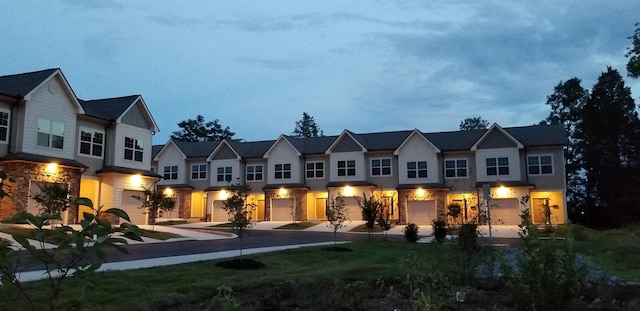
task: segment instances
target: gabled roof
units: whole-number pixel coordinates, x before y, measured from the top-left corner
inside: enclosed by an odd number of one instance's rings
[[[409,130],[401,130],[403,131],[383,132],[360,134],[355,134],[356,139],[366,148],[366,151],[391,150],[397,149],[406,139],[413,131]]]
[[[470,130],[468,131],[440,132],[432,133],[423,133],[424,136],[442,151],[447,151],[470,150],[471,146],[483,135],[486,130]]]
[[[211,161],[212,160],[214,155],[216,154],[225,146],[229,147],[234,153],[236,157],[238,160],[242,158],[240,154],[236,151],[234,147],[230,145],[228,140],[227,139],[223,139],[214,149],[207,157],[207,161]]]
[[[236,151],[243,158],[262,158],[275,142],[275,140],[262,141],[250,142],[243,142],[236,140],[229,140],[228,142]]]
[[[279,142],[284,142],[294,149],[297,153],[297,156],[301,156],[302,155],[301,150],[300,150],[294,146],[287,136],[281,134],[275,143],[274,142],[268,150],[267,150],[263,156],[263,157],[267,158],[269,154],[277,144]]]
[[[550,125],[538,125],[506,128],[503,129],[528,147],[543,146],[563,146],[568,144],[568,138],[564,126],[561,124],[554,124]]]
[[[221,142],[221,141],[194,142],[186,142],[174,139],[170,139],[182,152],[187,158],[205,158],[209,156],[213,151]]]
[[[509,133],[506,131],[496,123],[494,123],[478,140],[471,148],[472,151],[475,151],[480,143],[481,143],[488,137],[491,132],[496,131],[497,131],[501,133],[514,143],[515,143],[518,149],[520,149],[524,148],[524,145],[517,139]]]
[[[71,99],[74,105],[81,113],[85,112],[83,108],[80,104],[75,94],[63,73],[59,68],[52,68],[39,71],[23,73],[11,75],[0,76],[0,94],[21,99],[29,99],[31,93],[39,87],[57,76],[59,76],[63,83],[64,90],[69,93]]]
[[[367,148],[357,139],[355,134],[354,133],[350,131],[345,129],[332,143],[327,149],[325,152],[327,154],[331,153],[336,146],[341,141],[346,137],[348,137],[355,141],[360,147],[363,152],[367,152]]]
[[[175,142],[171,139],[156,152],[158,153],[154,153],[153,147],[155,147],[156,146],[152,146],[152,157],[153,161],[157,161],[156,156],[158,156],[163,152],[172,146],[176,148],[182,154],[182,158],[185,159],[187,158],[186,154],[177,146]]]
[[[298,137],[286,136],[288,141],[298,150],[304,155],[319,154],[324,154],[331,145],[339,136],[326,136],[314,137],[302,138]]]
[[[145,102],[141,95],[130,95],[119,97],[90,100],[79,100],[80,103],[85,110],[87,115],[106,120],[120,122],[123,116],[138,103],[140,103],[142,109],[147,119],[152,125],[152,131],[158,131],[158,127]]]
[[[411,137],[415,136],[419,137],[425,141],[435,149],[436,153],[440,153],[441,152],[438,147],[437,147],[430,141],[419,131],[415,128],[395,150],[392,154],[397,155],[399,154],[399,150],[409,141]]]

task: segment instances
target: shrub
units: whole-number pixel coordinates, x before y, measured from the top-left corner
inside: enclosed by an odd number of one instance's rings
[[[408,223],[410,224],[407,224],[404,230],[404,234],[405,238],[408,242],[416,242],[420,239],[418,234],[419,230],[419,226],[413,223]]]
[[[438,243],[442,243],[445,239],[447,234],[446,221],[439,219],[435,219],[432,224],[433,228],[433,234],[435,239]]]
[[[382,208],[382,204],[372,193],[368,199],[364,192],[362,198],[358,200],[360,205],[363,218],[366,222],[366,226],[369,230],[373,228],[378,217],[379,213]]]

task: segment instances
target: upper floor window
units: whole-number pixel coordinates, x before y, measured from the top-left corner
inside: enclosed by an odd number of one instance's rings
[[[165,180],[177,180],[178,178],[178,166],[164,166],[164,174],[163,176]]]
[[[259,164],[260,165],[247,165],[246,178],[247,181],[262,181],[263,179],[263,165]]]
[[[124,146],[124,159],[128,160],[132,160],[140,162],[144,161],[143,160],[143,142],[140,140],[128,137],[125,137]]]
[[[275,175],[275,179],[287,179],[291,178],[291,164],[287,163],[288,164],[275,164],[274,171]]]
[[[506,157],[499,157],[495,158],[486,158],[486,172],[487,176],[505,175],[509,175],[509,159]]]
[[[79,153],[81,154],[99,157],[103,157],[104,137],[104,133],[93,129],[80,128],[80,144]]]
[[[553,170],[552,159],[551,155],[537,155],[535,156],[528,156],[527,160],[528,168],[528,174],[533,175],[548,175],[553,174]]]
[[[450,160],[445,160],[445,178],[468,178],[468,165],[466,159],[452,159]]]
[[[338,176],[356,176],[355,160],[340,160],[342,161],[337,161],[337,168]]]
[[[0,111],[0,141],[6,142],[8,141],[9,123],[9,112],[5,111]]]
[[[309,179],[320,178],[324,178],[324,162],[322,161],[309,161],[311,162],[306,162],[306,178]]]
[[[60,122],[43,119],[38,119],[37,140],[37,145],[47,147],[62,149],[64,141],[64,123]]]
[[[389,158],[382,158],[380,159],[372,159],[371,162],[371,175],[374,176],[390,176],[391,174],[391,159]]]
[[[217,180],[218,182],[222,182],[226,181],[227,182],[231,182],[232,178],[232,167],[218,167],[217,170]]]
[[[205,164],[192,164],[191,167],[191,179],[194,180],[198,180],[207,179],[207,165]]]
[[[414,178],[426,178],[428,177],[427,172],[427,161],[409,161],[411,162],[407,162],[407,177],[411,179]]]

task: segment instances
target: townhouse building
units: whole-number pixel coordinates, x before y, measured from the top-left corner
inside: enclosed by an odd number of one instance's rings
[[[228,217],[223,207],[229,185],[239,183],[248,185],[252,189],[248,201],[256,206],[252,219],[259,221],[301,221],[325,219],[326,207],[333,198],[343,198],[350,220],[362,220],[358,201],[360,197],[374,195],[391,211],[393,219],[402,224],[430,225],[433,219],[446,217],[448,204],[457,203],[462,207],[461,216],[465,221],[486,222],[487,209],[491,211],[492,224],[518,225],[522,209],[529,209],[534,223],[542,223],[544,219],[544,206],[550,207],[552,224],[564,223],[567,219],[564,156],[563,148],[568,142],[562,125],[542,125],[504,128],[494,123],[489,129],[480,130],[427,133],[415,130],[374,133],[354,133],[345,129],[340,135],[308,138],[298,138],[282,135],[275,140],[250,142],[229,139],[213,142],[184,142],[173,140],[153,148],[153,169],[164,177],[157,185],[178,200],[176,217],[192,218],[225,223]],[[524,196],[531,198],[524,204],[520,204]]]
[[[113,207],[121,208],[128,212],[135,224],[146,224],[146,213],[138,207],[142,204],[131,197],[148,188],[155,188],[160,176],[151,171],[152,135],[157,132],[158,128],[142,96],[136,95],[104,99],[86,100],[78,99],[67,80],[60,69],[49,69],[40,71],[0,76],[0,169],[15,179],[14,183],[4,182],[10,196],[0,201],[0,218],[8,217],[23,210],[38,215],[40,206],[31,198],[46,184],[57,184],[69,190],[69,198],[86,197],[92,199],[94,206]],[[77,223],[86,207],[70,206],[63,214],[64,223]],[[112,219],[115,224],[121,219]]]

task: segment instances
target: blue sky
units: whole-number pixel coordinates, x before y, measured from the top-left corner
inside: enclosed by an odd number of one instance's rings
[[[624,54],[640,16],[637,0],[601,1],[207,1],[28,0],[24,1],[3,1],[0,13],[0,37],[5,47],[0,58],[0,75],[60,67],[79,98],[87,100],[136,94],[142,95],[161,129],[154,138],[155,145],[165,143],[180,121],[202,115],[208,120],[218,119],[236,133],[236,138],[265,141],[291,132],[304,111],[312,115],[326,135],[336,135],[346,128],[357,133],[413,129],[429,132],[457,130],[461,119],[477,115],[503,126],[531,125],[546,117],[549,111],[544,102],[557,83],[575,77],[583,79],[583,87],[590,89],[608,65],[617,69],[626,77]],[[625,78],[637,100],[640,92],[640,81]]]

